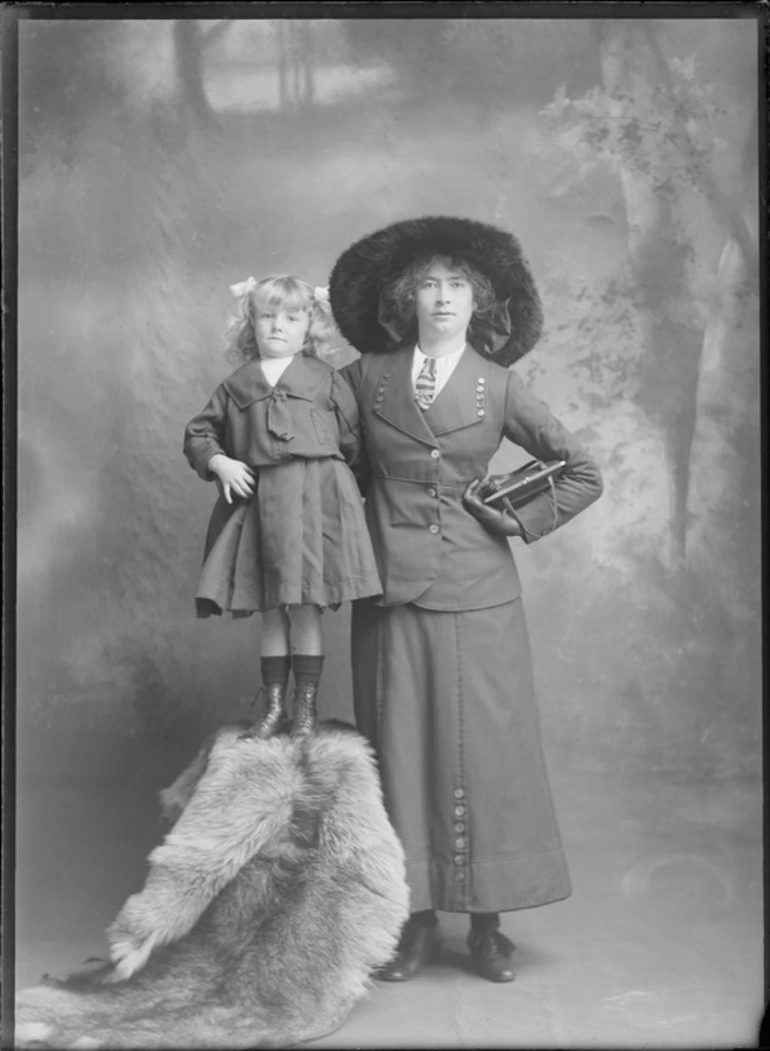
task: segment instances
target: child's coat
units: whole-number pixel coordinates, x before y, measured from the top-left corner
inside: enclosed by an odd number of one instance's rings
[[[213,510],[204,547],[204,562],[196,597],[197,614],[202,617],[227,611],[240,616],[285,605],[308,604],[334,607],[345,601],[379,594],[382,590],[364,515],[359,488],[348,465],[360,457],[360,427],[357,404],[347,383],[329,364],[307,355],[296,355],[273,388],[265,378],[259,360],[248,361],[219,386],[201,413],[187,425],[183,449],[190,464],[204,480],[214,479],[207,466],[216,452],[247,463],[257,474],[257,491],[254,498],[227,503],[221,495]]]

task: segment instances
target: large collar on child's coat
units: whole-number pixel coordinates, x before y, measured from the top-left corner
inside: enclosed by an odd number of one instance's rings
[[[312,401],[322,384],[328,380],[328,374],[334,370],[328,363],[305,354],[297,354],[281,376],[274,387],[270,385],[264,375],[259,359],[253,359],[242,366],[223,382],[223,386],[240,410],[244,409],[254,402],[268,398],[275,392],[283,392],[288,397]]]

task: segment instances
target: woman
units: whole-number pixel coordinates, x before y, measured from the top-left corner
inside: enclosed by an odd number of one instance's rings
[[[384,595],[354,603],[352,625],[354,705],[357,725],[377,749],[387,810],[405,848],[412,907],[394,961],[378,976],[388,981],[412,978],[440,947],[436,910],[470,913],[468,944],[477,973],[492,981],[513,980],[512,943],[499,931],[499,913],[568,898],[571,889],[545,766],[520,582],[507,537],[519,537],[528,544],[564,524],[599,497],[603,486],[598,466],[508,366],[529,351],[539,338],[543,315],[534,283],[515,237],[494,227],[456,217],[430,217],[393,224],[352,245],[336,262],[330,281],[330,299],[337,324],[362,357],[344,370],[360,405],[366,460],[358,470]],[[485,507],[475,492],[504,436],[538,459],[567,461],[552,495],[543,493],[514,515]]]

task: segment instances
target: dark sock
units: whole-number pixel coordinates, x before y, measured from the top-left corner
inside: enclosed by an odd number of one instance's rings
[[[291,663],[291,658],[287,655],[283,656],[261,657],[261,671],[262,681],[264,685],[282,684],[285,688],[288,682]]]
[[[313,683],[318,684],[320,680],[324,661],[324,656],[318,655],[294,654],[292,658],[292,665],[294,673],[295,682]]]
[[[438,921],[434,910],[422,910],[422,911],[411,913],[409,919],[414,923],[424,926],[434,926]]]
[[[474,933],[478,933],[483,930],[499,928],[500,923],[499,914],[495,912],[489,913],[471,913],[471,929]]]

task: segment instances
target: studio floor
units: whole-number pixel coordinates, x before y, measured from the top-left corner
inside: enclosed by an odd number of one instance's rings
[[[761,781],[685,784],[671,780],[553,772],[554,791],[575,890],[570,900],[504,917],[503,929],[516,942],[517,981],[496,986],[471,973],[465,948],[466,917],[440,914],[444,947],[438,960],[410,983],[376,984],[339,1031],[311,1045],[315,1047],[700,1048],[756,1047],[763,1004],[763,939]],[[152,784],[118,791],[114,784],[22,780],[17,789],[16,988],[35,984],[43,972],[67,973],[89,957],[104,955],[103,932],[128,895],[142,886],[147,853],[162,835]]]

